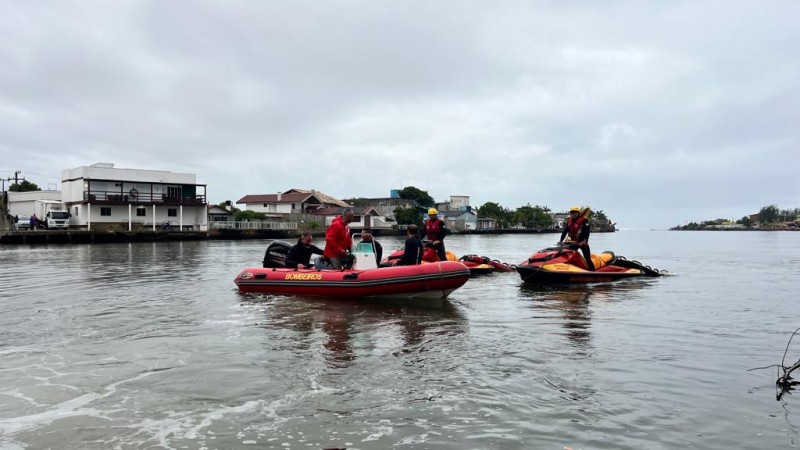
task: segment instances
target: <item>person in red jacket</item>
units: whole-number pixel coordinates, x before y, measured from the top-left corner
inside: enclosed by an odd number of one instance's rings
[[[438,218],[438,212],[435,208],[431,208],[428,210],[429,218],[425,223],[423,227],[420,239],[427,239],[431,242],[433,247],[436,251],[440,260],[445,261],[447,260],[445,248],[443,241],[447,232],[446,225],[444,221]]]
[[[344,261],[349,254],[352,246],[352,239],[348,225],[353,221],[353,209],[347,208],[341,216],[337,216],[332,222],[326,232],[326,244],[323,254],[323,258],[327,259],[333,268],[337,270],[341,269]]]
[[[559,243],[563,242],[565,237],[569,235],[570,240],[577,245],[581,250],[589,270],[594,272],[595,268],[591,256],[588,240],[590,233],[590,225],[587,217],[581,214],[581,209],[575,206],[570,209],[570,216],[562,232]]]

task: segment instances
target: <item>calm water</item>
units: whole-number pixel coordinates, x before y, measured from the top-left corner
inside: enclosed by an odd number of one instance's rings
[[[515,272],[472,279],[452,295],[450,307],[442,311],[404,309],[353,302],[239,294],[231,280],[242,267],[260,264],[267,241],[237,241],[0,248],[0,448],[222,448],[527,448],[560,449],[795,448],[800,436],[800,395],[774,401],[775,369],[751,372],[747,369],[779,362],[790,333],[800,325],[797,281],[800,270],[800,232],[622,232],[592,236],[594,251],[610,250],[677,274],[666,278],[554,289],[524,286]],[[458,254],[476,253],[515,263],[556,240],[556,235],[450,237],[447,248]],[[382,238],[387,252],[400,244],[396,238]],[[787,358],[793,362],[800,358],[800,339]]]

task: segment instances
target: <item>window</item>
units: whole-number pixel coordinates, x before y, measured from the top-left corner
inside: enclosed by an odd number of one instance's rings
[[[296,209],[296,203],[292,203],[291,205],[291,209],[294,210]]]
[[[146,209],[144,208],[137,208],[136,212],[136,216],[139,217],[146,217]]]
[[[170,198],[175,199],[179,199],[181,196],[181,191],[179,187],[169,186],[167,188],[167,196]]]
[[[74,216],[78,217],[79,215],[78,213],[79,209],[76,205],[74,208]]]
[[[109,207],[101,207],[101,216],[111,216],[111,208]]]
[[[354,215],[353,218],[353,222],[361,222],[361,216],[359,215]]]
[[[168,217],[177,217],[177,209],[171,208],[172,209],[168,209]]]

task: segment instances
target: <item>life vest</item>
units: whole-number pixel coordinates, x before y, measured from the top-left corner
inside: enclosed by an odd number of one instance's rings
[[[428,240],[433,241],[441,240],[442,236],[443,221],[438,218],[434,220],[428,220],[425,225],[426,232],[426,236]]]
[[[567,224],[569,237],[572,241],[577,241],[580,234],[581,229],[583,225],[587,220],[585,216],[580,216],[578,219],[574,220],[570,217]]]

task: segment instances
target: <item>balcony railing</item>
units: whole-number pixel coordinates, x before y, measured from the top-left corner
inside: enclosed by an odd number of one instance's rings
[[[84,201],[92,203],[113,204],[154,204],[173,205],[196,206],[201,206],[206,204],[206,200],[204,195],[198,195],[190,197],[184,196],[172,196],[165,194],[144,192],[140,192],[133,189],[125,194],[118,191],[84,191],[83,195]]]
[[[219,221],[217,222],[209,222],[208,225],[209,229],[225,229],[248,230],[262,230],[266,229],[279,230],[297,230],[297,222],[279,222],[257,221]]]

